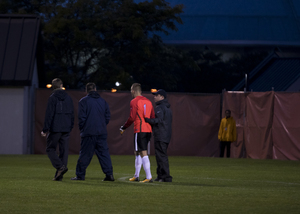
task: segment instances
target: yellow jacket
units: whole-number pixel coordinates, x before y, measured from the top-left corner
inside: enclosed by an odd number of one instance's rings
[[[228,118],[228,120],[226,117],[222,119],[221,122],[218,135],[218,139],[221,141],[232,141],[230,142],[236,141],[237,136],[236,131],[236,123],[233,117]]]

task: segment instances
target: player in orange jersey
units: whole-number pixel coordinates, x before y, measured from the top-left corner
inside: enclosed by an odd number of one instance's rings
[[[145,117],[155,118],[154,110],[151,101],[142,95],[141,84],[135,82],[131,87],[131,93],[133,98],[130,104],[130,115],[128,119],[124,125],[120,129],[121,134],[134,122],[134,153],[136,158],[135,161],[135,175],[128,180],[133,181],[139,181],[139,176],[142,165],[146,174],[146,179],[140,182],[148,183],[149,182],[153,182],[150,167],[150,161],[148,156],[147,151],[148,144],[151,138],[152,128],[150,124],[145,122]]]

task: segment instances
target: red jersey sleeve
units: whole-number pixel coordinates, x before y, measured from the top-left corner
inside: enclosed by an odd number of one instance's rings
[[[134,98],[130,103],[130,115],[128,119],[124,125],[123,124],[123,129],[125,129],[129,127],[135,120],[137,112],[137,108],[136,103]]]

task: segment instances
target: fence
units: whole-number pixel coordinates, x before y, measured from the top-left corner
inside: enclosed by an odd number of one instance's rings
[[[255,92],[247,93],[238,93],[224,92],[222,97],[218,94],[181,94],[169,93],[168,98],[173,114],[173,131],[168,153],[169,155],[186,156],[194,156],[219,157],[219,142],[217,138],[220,121],[221,98],[223,98],[222,109],[223,117],[225,109],[230,109],[237,125],[237,142],[232,143],[231,153],[231,157],[236,158],[300,160],[300,113],[296,110],[300,103],[300,93]],[[128,128],[124,134],[120,135],[119,130],[120,126],[124,124],[129,115],[129,105],[132,98],[130,93],[122,93],[98,92],[109,103],[111,114],[111,120],[107,127],[108,131],[108,143],[111,155],[129,155],[133,154],[133,127]],[[40,136],[44,120],[44,115],[46,110],[47,100],[52,91],[44,89],[38,89],[36,93],[35,128],[35,154],[45,154],[46,140]],[[80,149],[80,140],[77,116],[78,102],[85,94],[84,92],[72,91],[67,92],[73,99],[75,110],[75,125],[70,137],[70,154],[78,154]],[[142,94],[153,102],[153,95],[149,93]],[[150,154],[154,155],[153,138],[150,149]]]

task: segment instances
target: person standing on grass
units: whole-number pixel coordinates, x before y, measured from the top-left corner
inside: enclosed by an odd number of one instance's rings
[[[170,104],[168,103],[167,98],[166,92],[162,89],[161,89],[154,93],[153,93],[156,106],[155,109],[155,119],[145,118],[145,121],[153,126],[154,141],[155,149],[155,153],[157,165],[157,178],[153,181],[166,182],[172,182],[172,176],[170,176],[169,165],[167,150],[171,138],[172,132],[172,112],[170,108]]]
[[[151,101],[142,95],[142,91],[140,83],[134,83],[131,87],[131,93],[133,98],[130,103],[130,115],[128,119],[124,125],[120,129],[121,134],[134,122],[134,139],[135,169],[135,173],[133,177],[128,180],[131,181],[139,181],[139,176],[142,165],[146,174],[146,179],[140,182],[146,183],[153,182],[150,167],[150,162],[149,158],[147,154],[147,150],[148,144],[151,138],[152,128],[150,124],[145,122],[145,117],[154,118],[154,112],[153,107]]]
[[[112,164],[107,143],[107,125],[110,120],[110,112],[109,107],[106,101],[97,93],[96,86],[94,83],[86,83],[86,90],[87,96],[83,97],[79,102],[78,111],[78,117],[81,140],[81,147],[79,157],[77,162],[76,171],[76,177],[71,178],[71,180],[85,180],[86,169],[90,163],[95,152],[100,164],[103,172],[106,176],[102,181],[114,181]]]
[[[231,116],[231,111],[226,109],[225,114],[226,117],[221,120],[220,128],[219,129],[218,138],[220,141],[220,157],[224,157],[224,151],[226,146],[227,154],[228,159],[230,156],[231,143],[235,141],[236,141],[237,136],[236,131],[236,124],[235,120]]]
[[[52,80],[53,93],[49,97],[46,111],[45,116],[44,126],[41,133],[43,137],[47,137],[47,142],[46,151],[49,158],[54,168],[56,168],[56,172],[53,181],[60,181],[63,179],[63,175],[68,171],[67,165],[68,161],[69,139],[71,131],[74,125],[74,111],[73,102],[71,98],[63,89],[63,83],[61,79],[56,78]],[[59,146],[59,156],[57,155],[56,150],[58,144]]]

